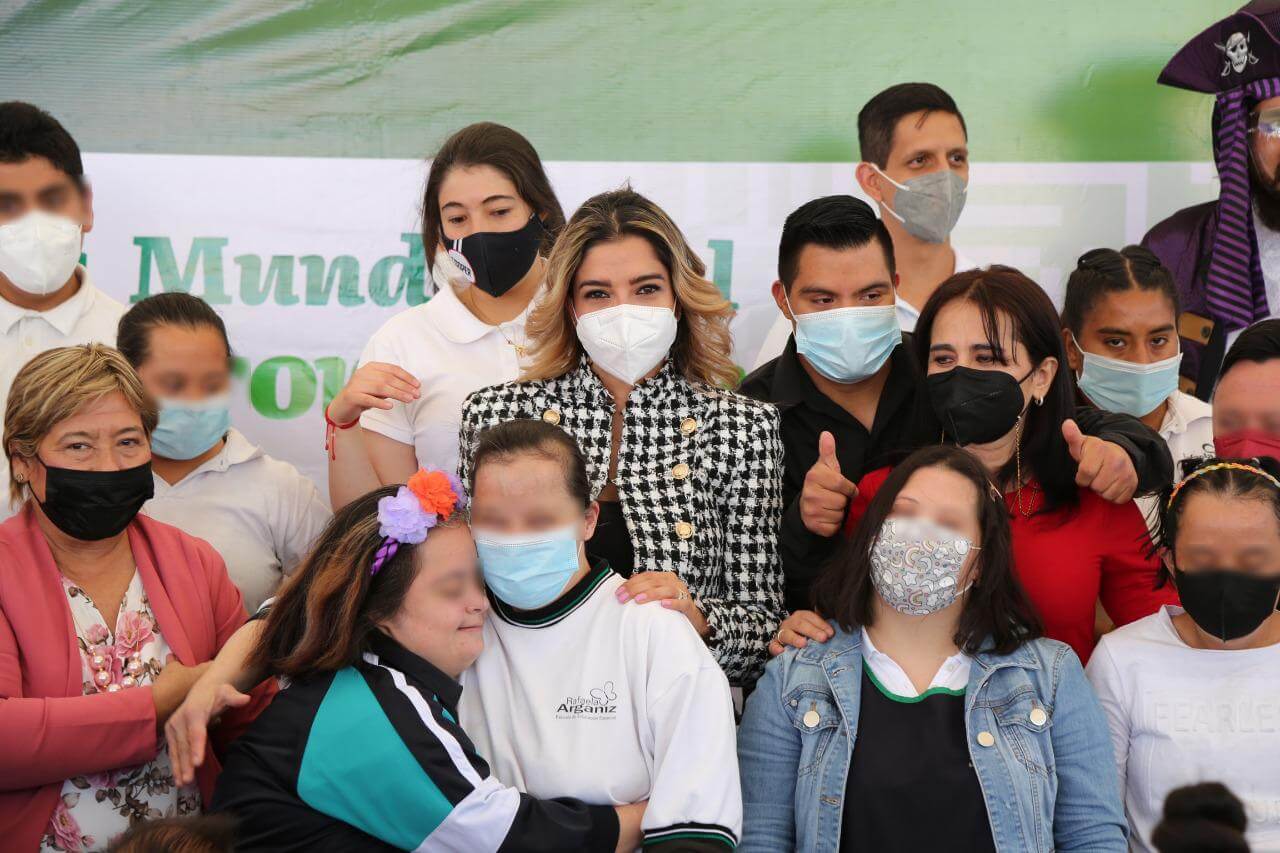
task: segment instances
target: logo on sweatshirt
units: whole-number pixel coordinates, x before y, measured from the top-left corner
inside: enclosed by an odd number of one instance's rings
[[[613,681],[606,681],[603,686],[590,689],[586,696],[570,696],[560,703],[556,710],[556,719],[590,719],[603,720],[616,718],[617,704],[617,695]]]

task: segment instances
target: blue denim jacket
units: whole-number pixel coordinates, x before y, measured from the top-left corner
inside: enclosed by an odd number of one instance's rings
[[[1126,851],[1127,831],[1107,724],[1075,654],[1060,641],[1036,640],[1005,656],[981,651],[974,656],[965,697],[966,722],[972,759],[986,802],[996,849],[1002,853],[1063,850]],[[740,852],[797,850],[809,853],[834,853],[839,850],[847,773],[857,735],[862,667],[861,632],[849,633],[832,624],[836,632],[831,640],[788,651],[771,662],[747,703],[739,734],[739,756],[745,818]]]

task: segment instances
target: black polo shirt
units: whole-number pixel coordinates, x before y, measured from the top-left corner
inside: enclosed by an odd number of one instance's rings
[[[745,395],[775,404],[779,410],[784,448],[783,517],[778,543],[785,577],[786,605],[789,611],[810,608],[809,589],[841,537],[820,537],[805,529],[799,513],[799,499],[806,474],[818,459],[818,438],[823,431],[832,432],[843,476],[855,483],[867,472],[896,462],[907,452],[930,442],[930,438],[913,429],[925,416],[914,411],[922,378],[907,337],[890,355],[888,376],[870,430],[818,389],[800,361],[792,335],[782,354],[747,376],[739,390]]]
[[[832,432],[843,476],[856,484],[865,473],[898,462],[913,450],[939,441],[943,431],[925,393],[924,373],[912,350],[911,335],[904,333],[902,343],[890,354],[889,371],[870,431],[817,388],[801,363],[792,334],[782,354],[747,376],[739,390],[745,395],[774,404],[779,408],[784,449],[783,513],[778,542],[785,582],[785,600],[788,611],[812,608],[809,591],[843,537],[819,537],[806,529],[800,517],[799,500],[806,473],[817,461],[820,432]],[[1081,405],[1073,414],[1082,432],[1120,445],[1130,455],[1138,475],[1140,492],[1154,492],[1173,480],[1173,464],[1167,445],[1158,433],[1131,417]]]

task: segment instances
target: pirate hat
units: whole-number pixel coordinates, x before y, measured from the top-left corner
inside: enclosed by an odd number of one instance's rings
[[[1259,260],[1253,217],[1249,171],[1248,112],[1261,101],[1280,96],[1280,0],[1255,0],[1196,35],[1168,62],[1157,80],[1162,84],[1216,95],[1213,123],[1214,155],[1220,182],[1217,222],[1205,284],[1206,300],[1210,313],[1230,331],[1271,315]]]
[[[1280,0],[1255,0],[1238,11],[1212,25],[1193,38],[1169,61],[1157,79],[1160,84],[1212,94],[1234,90],[1256,80],[1280,76]]]

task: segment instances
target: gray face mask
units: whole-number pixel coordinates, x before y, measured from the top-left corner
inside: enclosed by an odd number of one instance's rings
[[[951,169],[933,172],[909,180],[904,184],[896,182],[871,162],[873,169],[898,189],[895,199],[896,210],[883,203],[884,209],[901,222],[907,232],[918,239],[931,243],[941,243],[946,241],[960,216],[966,200],[967,186],[964,180]]]

